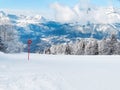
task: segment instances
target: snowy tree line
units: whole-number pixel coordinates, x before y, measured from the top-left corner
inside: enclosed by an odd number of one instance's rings
[[[21,52],[23,48],[23,46],[21,42],[20,43],[19,38],[17,32],[13,27],[13,25],[9,24],[3,24],[1,25],[0,26],[0,51],[7,53],[12,53]]]
[[[74,55],[120,55],[120,42],[116,37],[114,34],[109,37],[111,38],[107,38],[100,40],[98,40],[93,38],[77,40],[76,42],[66,43],[68,44],[53,45],[49,48],[45,49],[43,53],[48,54],[57,54]],[[24,47],[25,48],[24,44],[22,44],[19,40],[19,36],[17,30],[15,30],[14,26],[10,24],[4,24],[0,25],[0,51],[7,53],[14,53],[23,52]]]
[[[111,35],[111,37],[110,38],[106,38],[102,40],[97,40],[92,38],[88,39],[82,39],[73,43],[63,44],[58,45],[54,45],[49,48],[48,48],[43,52],[46,54],[55,54],[53,55],[58,54],[73,55],[120,55],[120,41],[116,39],[118,38],[115,37],[115,35]]]

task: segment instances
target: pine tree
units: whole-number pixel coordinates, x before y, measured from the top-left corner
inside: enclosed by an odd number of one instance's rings
[[[99,47],[99,51],[100,55],[111,55],[116,54],[118,50],[117,51],[117,46],[118,42],[116,36],[114,34],[112,35],[111,36],[109,39],[103,39],[100,43]]]
[[[116,49],[114,53],[116,55],[120,55],[120,41],[116,41],[118,42],[115,44]]]
[[[99,47],[98,51],[99,49],[99,55],[107,55],[108,49],[107,45],[107,41],[108,40],[104,39],[100,41],[99,45],[98,49]]]
[[[51,54],[51,52],[50,48],[46,48],[48,49],[45,49],[44,53],[47,54]]]
[[[5,52],[5,50],[6,48],[4,43],[3,42],[1,36],[0,38],[0,51]]]
[[[117,49],[117,39],[115,35],[113,33],[110,38],[110,42],[109,42],[108,46],[110,50],[109,51],[109,55],[112,55],[116,53]]]
[[[93,45],[93,55],[98,55],[99,53],[98,48],[98,44],[97,40],[94,40]]]
[[[93,39],[91,39],[87,44],[85,50],[85,55],[98,55],[99,54],[98,49],[98,44],[97,40]]]
[[[7,46],[6,51],[6,53],[16,53],[17,51],[17,53],[22,51],[24,46],[23,45],[19,40],[19,37],[17,31],[15,30],[13,25],[11,24],[6,24],[8,25],[4,25],[0,26],[0,31],[2,32],[1,36],[4,40],[4,42]]]
[[[72,49],[69,44],[67,44],[65,50],[65,54],[67,55],[71,55],[72,53]]]
[[[78,41],[74,44],[73,49],[74,47],[73,51],[74,49],[74,54],[77,55],[84,55],[85,51],[85,41],[83,40],[79,41]]]

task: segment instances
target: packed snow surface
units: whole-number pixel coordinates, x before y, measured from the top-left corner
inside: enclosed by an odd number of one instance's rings
[[[6,54],[0,53],[0,90],[120,90],[120,56],[76,56],[54,55],[46,55],[34,54],[30,54],[30,58],[29,62],[27,59],[27,55],[26,53],[18,54]]]

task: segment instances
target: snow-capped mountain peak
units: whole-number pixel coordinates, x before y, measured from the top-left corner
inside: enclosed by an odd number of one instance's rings
[[[2,11],[0,11],[0,17],[5,17],[7,15]]]
[[[35,15],[34,18],[38,20],[39,20],[43,17],[40,15]]]
[[[6,12],[0,11],[0,22],[1,24],[9,22],[10,23],[11,21],[11,24],[15,24],[19,26],[25,26],[29,24],[35,24],[42,23],[47,21],[48,20],[43,17],[44,16],[38,15],[32,16],[22,15],[8,14],[4,13]]]
[[[5,24],[10,23],[9,17],[7,17],[6,13],[5,13],[2,11],[0,11],[0,24]]]
[[[31,24],[36,24],[41,23],[46,21],[47,20],[43,17],[39,15],[35,15],[37,16],[23,16],[18,18],[20,19],[16,20],[18,26],[19,24],[20,26],[23,25],[21,26]]]
[[[67,43],[71,41],[75,41],[82,38],[92,38],[90,37],[100,40],[104,38],[104,37],[108,37],[112,34],[114,33],[119,40],[120,38],[120,27],[119,10],[112,8],[106,9],[100,8],[96,10],[97,9],[90,9],[89,7],[88,12],[87,14],[85,10],[82,14],[86,14],[78,18],[79,21],[77,22],[62,23],[57,21],[52,21],[48,20],[42,16],[40,15],[31,16],[21,15],[10,14],[6,14],[2,12],[1,13],[2,18],[0,18],[1,24],[3,24],[7,22],[9,22],[14,25],[15,30],[18,32],[18,36],[20,37],[20,41],[26,44],[26,39],[27,41],[29,37],[33,42],[34,46],[31,47],[35,50],[32,50],[32,53],[33,52],[37,51],[34,49],[42,50],[47,47],[52,45],[55,44]],[[84,20],[82,21],[86,21],[86,23],[81,23],[81,18]],[[86,17],[84,18],[81,17]],[[80,12],[82,12],[81,10]]]

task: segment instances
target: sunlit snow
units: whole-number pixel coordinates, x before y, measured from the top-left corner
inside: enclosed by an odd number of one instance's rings
[[[30,54],[30,59],[28,62],[27,58],[27,54],[23,53],[24,54],[6,54],[0,53],[0,90],[120,90],[120,85],[119,87],[120,81],[120,62],[119,60],[120,56],[79,56],[53,55]]]

